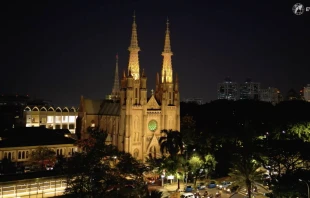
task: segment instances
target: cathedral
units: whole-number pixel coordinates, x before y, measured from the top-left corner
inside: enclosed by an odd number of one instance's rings
[[[161,130],[165,129],[170,130],[170,129],[180,131],[180,105],[179,84],[177,75],[173,76],[173,71],[171,58],[173,54],[171,50],[170,39],[169,21],[167,19],[167,24],[164,45],[164,49],[162,53],[163,61],[161,72],[156,74],[156,84],[155,91],[151,90],[150,96],[148,95],[147,88],[147,77],[144,69],[140,70],[139,59],[139,53],[140,49],[138,44],[137,27],[135,16],[133,16],[133,20],[130,45],[128,49],[129,55],[128,71],[123,73],[120,82],[118,71],[118,56],[116,56],[116,64],[114,85],[110,97],[103,100],[96,100],[85,98],[81,95],[77,121],[76,133],[80,134],[80,138],[84,139],[88,138],[87,127],[98,127],[103,130],[108,132],[107,143],[115,145],[119,150],[130,153],[137,159],[143,161],[150,155],[154,157],[161,157],[160,146],[158,141],[161,135]]]

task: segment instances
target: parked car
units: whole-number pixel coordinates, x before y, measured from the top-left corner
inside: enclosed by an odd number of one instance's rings
[[[181,195],[181,198],[195,198],[194,194],[192,193],[185,193]]]
[[[216,188],[216,182],[215,181],[211,181],[208,185],[208,188]]]
[[[230,184],[231,186],[231,182],[227,181],[223,181],[221,184],[217,185],[218,190],[219,189],[222,189],[227,188]]]
[[[46,170],[53,170],[54,167],[52,165],[48,164],[46,165],[45,166]]]
[[[25,166],[24,170],[24,174],[25,173],[31,172],[31,167],[29,166]]]
[[[193,190],[192,186],[186,186],[184,189],[185,192],[192,192]]]
[[[203,183],[199,183],[201,184],[198,184],[197,188],[200,190],[206,189],[206,185]]]

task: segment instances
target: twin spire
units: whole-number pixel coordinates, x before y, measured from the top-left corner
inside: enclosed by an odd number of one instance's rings
[[[136,17],[134,11],[133,19],[132,30],[131,41],[130,45],[128,49],[130,53],[129,59],[128,72],[130,72],[133,77],[135,80],[139,79],[140,75],[139,66],[139,60],[138,53],[140,50],[139,45],[138,47],[137,31],[137,27],[135,19]],[[129,76],[129,73],[128,74]]]
[[[140,74],[139,59],[138,53],[140,49],[138,45],[137,28],[135,12],[134,11],[132,29],[131,40],[130,45],[128,49],[130,53],[129,57],[128,74],[130,73],[132,77],[136,80],[140,78]],[[171,57],[173,54],[171,50],[170,38],[169,21],[167,17],[167,19],[166,26],[167,24],[166,30],[164,47],[164,51],[162,52],[163,60],[162,73],[161,71],[162,80],[162,84],[163,82],[172,83],[173,79],[172,72],[173,74]]]
[[[172,62],[171,58],[173,54],[171,50],[170,37],[169,23],[169,19],[167,17],[167,20],[166,25],[167,25],[166,29],[165,42],[164,47],[164,51],[162,52],[163,60],[162,73],[161,71],[162,79],[162,83],[166,82],[167,83],[172,83],[173,81],[173,75]]]

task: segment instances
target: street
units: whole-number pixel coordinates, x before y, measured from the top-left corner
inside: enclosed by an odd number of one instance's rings
[[[156,185],[149,185],[148,188],[150,192],[156,190],[163,192],[163,198],[168,197],[177,190],[177,183],[172,183],[174,184],[166,184],[164,187]],[[221,198],[244,198],[246,197],[246,193],[245,189],[241,190],[237,193],[236,194],[232,193],[227,193],[221,190],[219,190],[216,188],[210,188],[212,189],[207,188],[208,194],[212,194],[215,195],[217,191],[218,192],[221,194]],[[262,195],[264,193],[262,188],[257,191],[259,192],[254,194],[255,198],[266,198],[266,197]],[[181,196],[184,192],[181,192],[184,190],[185,184],[181,183],[180,185],[181,193],[180,192]],[[204,194],[205,190],[199,190],[199,194],[202,195]],[[195,193],[198,191],[194,190],[193,189],[193,193]],[[192,184],[187,184],[190,185],[195,186]]]

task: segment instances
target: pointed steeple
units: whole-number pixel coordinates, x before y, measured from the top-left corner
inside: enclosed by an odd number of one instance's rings
[[[131,40],[130,45],[128,49],[130,53],[128,69],[128,73],[130,69],[132,74],[132,75],[135,80],[139,79],[140,75],[139,68],[139,60],[138,53],[140,50],[139,46],[138,45],[137,31],[137,27],[135,19],[136,17],[134,11],[133,20],[132,29]]]
[[[84,98],[82,94],[80,97],[80,102],[78,111],[80,112],[84,112],[85,111],[84,106]]]
[[[113,100],[115,99],[119,99],[120,93],[119,75],[118,70],[118,54],[116,54],[116,64],[115,71],[114,84],[112,89],[112,93],[111,95]]]
[[[164,47],[164,51],[162,53],[163,58],[162,75],[162,82],[166,82],[171,83],[173,82],[173,75],[172,62],[171,58],[173,54],[171,50],[170,37],[169,23],[169,19],[167,18],[166,26],[167,24],[166,31]]]

